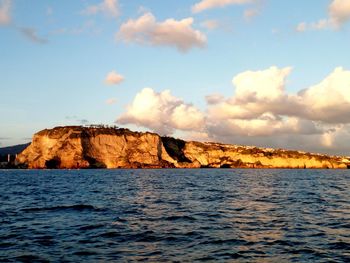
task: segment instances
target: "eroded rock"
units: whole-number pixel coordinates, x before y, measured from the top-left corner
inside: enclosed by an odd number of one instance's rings
[[[203,167],[210,168],[347,168],[350,164],[349,158],[307,153],[298,151],[280,150],[213,143],[188,142],[170,137],[161,137],[154,133],[145,133],[135,132],[125,129],[90,127],[69,126],[46,129],[35,134],[32,143],[16,158],[16,163],[22,167],[27,167],[32,169],[51,168],[67,169],[88,168],[199,168]]]

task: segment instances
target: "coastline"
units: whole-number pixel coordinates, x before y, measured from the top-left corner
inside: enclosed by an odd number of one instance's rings
[[[18,155],[13,164],[14,168],[43,169],[47,168],[54,169],[121,169],[147,169],[182,168],[209,168],[282,169],[345,169],[350,168],[350,158],[342,156],[332,156],[301,151],[225,144],[212,142],[206,142],[186,141],[170,137],[161,136],[155,133],[146,132],[142,133],[114,127],[98,127],[65,126],[46,129],[35,134],[32,143]]]

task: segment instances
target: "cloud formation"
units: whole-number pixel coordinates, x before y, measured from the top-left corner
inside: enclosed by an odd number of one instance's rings
[[[313,30],[324,30],[329,29],[327,30],[332,30],[336,28],[336,24],[335,24],[331,21],[333,20],[325,19],[318,20],[320,21],[310,23],[302,22],[297,25],[296,30],[298,32],[303,32]]]
[[[175,129],[182,130],[202,130],[204,123],[204,117],[203,113],[193,106],[174,96],[167,90],[159,93],[150,88],[143,88],[135,97],[132,103],[127,108],[126,112],[117,119],[117,123],[122,124],[134,124],[140,126],[145,127],[164,135],[172,134]]]
[[[217,94],[213,94],[205,96],[205,101],[206,99],[207,104],[211,105],[214,104],[218,104],[224,101],[224,99],[225,99],[223,95],[216,93]]]
[[[236,142],[278,147],[301,148],[314,151],[343,152],[350,151],[350,145],[341,145],[341,140],[350,140],[350,119],[349,115],[350,109],[350,72],[340,67],[335,69],[322,81],[295,94],[288,94],[285,89],[288,77],[291,72],[291,67],[283,68],[272,67],[261,71],[247,71],[239,74],[232,79],[235,87],[235,95],[231,97],[208,106],[206,130],[210,138],[227,142]]]
[[[11,24],[12,21],[11,16],[12,0],[0,0],[0,26],[3,25],[3,26],[10,25],[12,29],[16,30],[29,40],[35,43],[42,44],[44,44],[48,42],[47,38],[40,37],[37,33],[36,29],[29,27],[24,27],[16,26],[15,24]]]
[[[326,29],[331,30],[338,29],[342,27],[344,23],[348,22],[350,19],[350,1],[348,0],[333,0],[328,7],[328,18],[322,19],[316,22],[306,23],[307,22],[302,22],[297,25],[296,30],[298,32],[304,32],[308,30],[324,30]]]
[[[119,84],[124,81],[125,77],[120,74],[115,71],[112,71],[108,73],[105,79],[105,83],[108,85],[115,85]]]
[[[328,76],[321,82],[304,90],[300,91],[297,97],[297,102],[303,110],[299,115],[310,120],[321,121],[327,123],[350,123],[350,71],[346,70],[341,67],[338,67]]]
[[[11,12],[10,14],[11,8],[11,0],[0,0],[0,25],[6,25],[10,23],[11,21]]]
[[[350,1],[348,0],[333,0],[329,7],[329,14],[330,18],[336,26],[340,26],[346,22],[350,20]]]
[[[152,13],[147,13],[136,19],[131,19],[121,25],[119,32],[117,34],[117,39],[121,39],[128,43],[144,44],[158,46],[172,46],[183,52],[185,52],[194,47],[203,48],[206,44],[206,36],[201,32],[192,28],[193,18],[188,18],[180,20],[176,20],[171,18],[158,23]]]
[[[120,10],[118,0],[103,0],[102,2],[96,5],[91,5],[85,8],[82,12],[83,14],[88,15],[95,15],[99,13],[102,13],[110,17],[116,18],[119,17],[120,13]]]
[[[149,88],[144,89],[138,93],[123,115],[117,120],[121,124],[135,124],[163,134],[170,134],[178,130],[196,139],[201,138],[207,140],[218,141],[230,143],[289,148],[336,153],[350,151],[350,145],[343,142],[350,141],[350,72],[341,67],[336,68],[323,80],[319,83],[304,89],[295,94],[286,92],[288,77],[292,71],[291,67],[279,68],[275,66],[263,70],[253,71],[246,71],[236,75],[232,81],[235,88],[234,96],[226,98],[219,94],[207,95],[206,100],[208,105],[205,113],[200,111],[196,107],[181,100],[171,95],[169,90],[158,93]]]
[[[202,12],[209,9],[218,8],[222,8],[226,6],[231,5],[245,4],[253,2],[253,0],[203,0],[199,2],[192,6],[192,11],[193,13],[197,13]]]
[[[300,91],[298,94],[288,94],[285,90],[286,80],[291,71],[291,67],[283,68],[272,67],[268,69],[260,71],[247,71],[239,74],[233,78],[233,83],[236,88],[234,96],[209,108],[209,113],[221,119],[229,118],[238,119],[251,119],[256,118],[265,113],[271,113],[277,116],[285,116],[302,118],[308,120],[331,124],[338,123],[350,123],[350,117],[348,113],[350,112],[350,72],[340,67],[336,68],[320,83]]]

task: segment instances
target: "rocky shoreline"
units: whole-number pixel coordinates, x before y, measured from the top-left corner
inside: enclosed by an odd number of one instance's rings
[[[340,169],[350,168],[350,159],[346,157],[332,156],[288,150],[263,148],[225,144],[209,142],[205,143],[192,141],[188,142],[170,137],[162,137],[157,134],[148,132],[134,132],[129,130],[110,127],[97,127],[66,126],[46,129],[35,134],[32,143],[22,152],[18,155],[15,161],[16,167],[35,169],[52,169],[115,168],[286,168],[301,169],[305,168]]]

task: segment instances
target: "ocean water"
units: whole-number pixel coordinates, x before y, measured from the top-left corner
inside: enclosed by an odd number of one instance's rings
[[[350,262],[350,170],[261,170],[237,169],[165,170],[0,170],[0,262],[131,262],[135,261],[154,262],[214,262]]]

